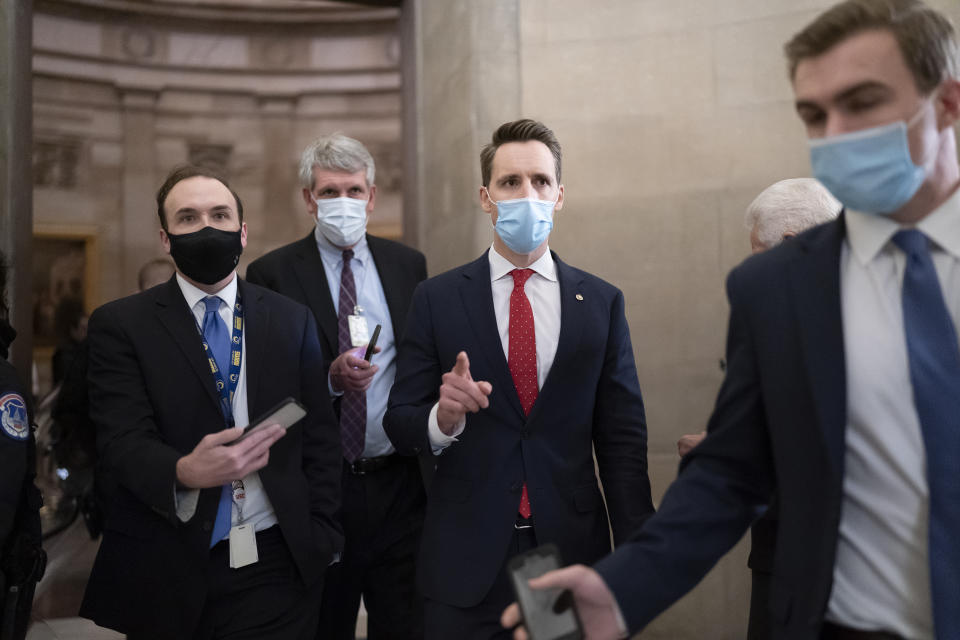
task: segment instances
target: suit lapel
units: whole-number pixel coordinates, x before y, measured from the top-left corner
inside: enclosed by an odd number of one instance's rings
[[[402,281],[399,270],[390,268],[386,263],[386,257],[383,252],[383,246],[379,243],[377,238],[367,235],[368,246],[381,283],[386,300],[391,320],[395,340],[399,341],[402,336],[399,334],[403,326],[403,320],[400,316],[403,305],[400,299],[401,294],[408,289]]]
[[[560,287],[561,321],[557,350],[551,367],[529,416],[531,422],[539,415],[541,406],[550,402],[548,395],[556,384],[555,380],[563,373],[557,373],[564,368],[563,364],[572,358],[580,342],[583,326],[584,303],[576,299],[576,295],[581,294],[583,279],[579,273],[561,261],[555,253],[551,252],[557,269],[557,275]]]
[[[265,352],[269,338],[269,307],[262,302],[262,292],[257,291],[242,280],[238,280],[238,289],[244,309],[244,352],[242,356],[245,360],[247,400],[249,413],[254,414],[258,411],[255,407],[261,407],[256,402],[259,398],[257,393],[262,375]]]
[[[295,274],[304,293],[307,303],[317,320],[321,333],[334,357],[339,355],[338,320],[324,267],[313,232],[297,244],[297,259],[293,266]]]
[[[795,297],[795,306],[807,374],[822,432],[836,472],[842,475],[845,450],[846,402],[846,380],[840,284],[840,259],[845,230],[844,215],[824,228],[821,233],[802,236],[797,239],[805,253],[790,265],[790,281]]]
[[[467,353],[470,358],[483,357],[496,379],[490,381],[494,388],[494,394],[499,388],[507,402],[522,419],[526,419],[518,397],[500,339],[493,304],[488,255],[484,253],[480,258],[465,266],[462,272],[464,279],[460,287],[460,295],[473,333],[481,347],[481,354]]]
[[[166,284],[160,287],[156,299],[158,309],[157,317],[202,383],[203,387],[219,412],[219,397],[209,365],[204,353],[203,344],[196,321],[183,296],[174,276]]]

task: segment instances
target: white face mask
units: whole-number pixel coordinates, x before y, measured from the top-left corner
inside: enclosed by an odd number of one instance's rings
[[[337,247],[350,247],[356,244],[362,237],[366,231],[367,221],[366,208],[369,201],[346,197],[325,199],[314,199],[317,206],[316,226],[326,239]]]

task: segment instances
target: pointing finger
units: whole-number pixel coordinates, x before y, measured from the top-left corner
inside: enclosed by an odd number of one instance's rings
[[[469,360],[465,350],[458,353],[455,365],[453,369],[453,373],[459,376],[468,378],[470,377],[469,364]]]

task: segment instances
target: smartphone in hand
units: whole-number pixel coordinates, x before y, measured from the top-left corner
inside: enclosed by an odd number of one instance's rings
[[[254,433],[273,424],[279,424],[286,430],[305,416],[307,412],[305,407],[300,403],[292,398],[288,397],[269,410],[245,427],[241,436],[228,444],[232,445],[239,443]]]
[[[367,346],[363,359],[370,363],[371,358],[374,353],[379,336],[382,326],[381,324],[377,324],[375,328],[372,336]]]
[[[528,581],[561,567],[558,549],[552,543],[535,548],[511,559],[508,565],[508,571],[521,611],[524,625],[530,640],[581,640],[583,635],[570,592],[557,589],[535,590],[530,588]]]

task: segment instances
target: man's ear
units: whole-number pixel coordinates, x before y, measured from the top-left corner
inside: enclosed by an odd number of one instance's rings
[[[953,78],[949,78],[941,84],[937,94],[936,104],[937,120],[938,130],[942,131],[955,125],[960,119],[960,80]]]
[[[302,188],[301,193],[302,197],[306,206],[307,213],[312,216],[315,216],[317,211],[317,206],[313,198],[311,191],[306,188]]]
[[[377,192],[376,185],[371,185],[369,188],[369,193],[368,202],[366,208],[366,212],[369,217],[372,214],[375,206],[376,194]]]
[[[159,234],[160,232],[160,237],[161,245],[167,255],[171,254],[170,253],[170,242],[169,237],[166,231],[161,228]]]
[[[488,189],[484,186],[479,186],[479,193],[480,203],[483,210],[487,213],[492,213],[496,206],[493,202],[489,195]]]

